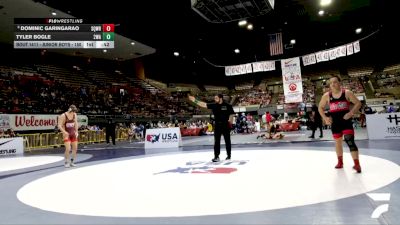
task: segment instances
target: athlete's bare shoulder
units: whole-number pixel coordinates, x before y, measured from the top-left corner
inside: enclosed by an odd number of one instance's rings
[[[346,89],[344,90],[345,92],[345,97],[348,99],[350,99],[353,94],[354,96],[354,93],[350,90]]]
[[[322,98],[327,99],[329,98],[329,92],[325,92],[322,97]]]
[[[66,113],[62,113],[59,117],[60,120],[64,120],[66,116]]]
[[[350,95],[354,93],[352,91],[348,89],[343,89],[345,90],[345,94],[347,95],[351,94]]]

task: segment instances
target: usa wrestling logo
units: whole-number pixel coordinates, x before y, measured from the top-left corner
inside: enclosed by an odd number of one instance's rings
[[[159,172],[154,174],[155,175],[170,173],[191,174],[229,174],[237,171],[240,167],[244,165],[249,161],[245,160],[233,160],[231,161],[223,161],[215,163],[213,162],[195,161],[187,162],[185,166],[181,167],[177,167],[177,168]]]
[[[178,142],[179,140],[178,135],[175,133],[159,133],[158,135],[154,134],[152,134],[146,135],[146,140],[147,142],[156,143],[154,142],[169,143]]]
[[[156,135],[147,135],[146,138],[147,141],[153,143],[158,142],[160,137],[160,134]]]

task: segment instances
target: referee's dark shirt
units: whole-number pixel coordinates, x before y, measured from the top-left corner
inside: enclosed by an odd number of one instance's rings
[[[224,102],[221,104],[213,103],[209,103],[207,104],[207,108],[212,110],[214,115],[215,123],[217,124],[228,123],[230,115],[235,114],[233,110],[233,107],[229,104]]]

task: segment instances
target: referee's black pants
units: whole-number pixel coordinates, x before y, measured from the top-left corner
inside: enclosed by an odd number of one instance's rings
[[[231,158],[231,144],[230,133],[230,129],[227,123],[222,124],[216,123],[214,133],[214,154],[215,158],[218,158],[220,154],[220,147],[221,135],[225,136],[224,137],[226,147],[227,157]]]
[[[115,140],[116,136],[115,131],[113,132],[111,131],[107,132],[106,130],[106,143],[109,144],[110,142],[110,137],[111,137],[113,145],[116,145]]]

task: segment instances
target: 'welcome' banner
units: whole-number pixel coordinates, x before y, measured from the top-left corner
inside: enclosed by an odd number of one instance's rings
[[[59,115],[49,115],[37,114],[33,115],[27,114],[0,114],[0,129],[12,129],[15,131],[43,130],[54,130],[58,124],[58,119]],[[77,121],[79,125],[88,125],[88,117],[84,115],[78,115]]]

